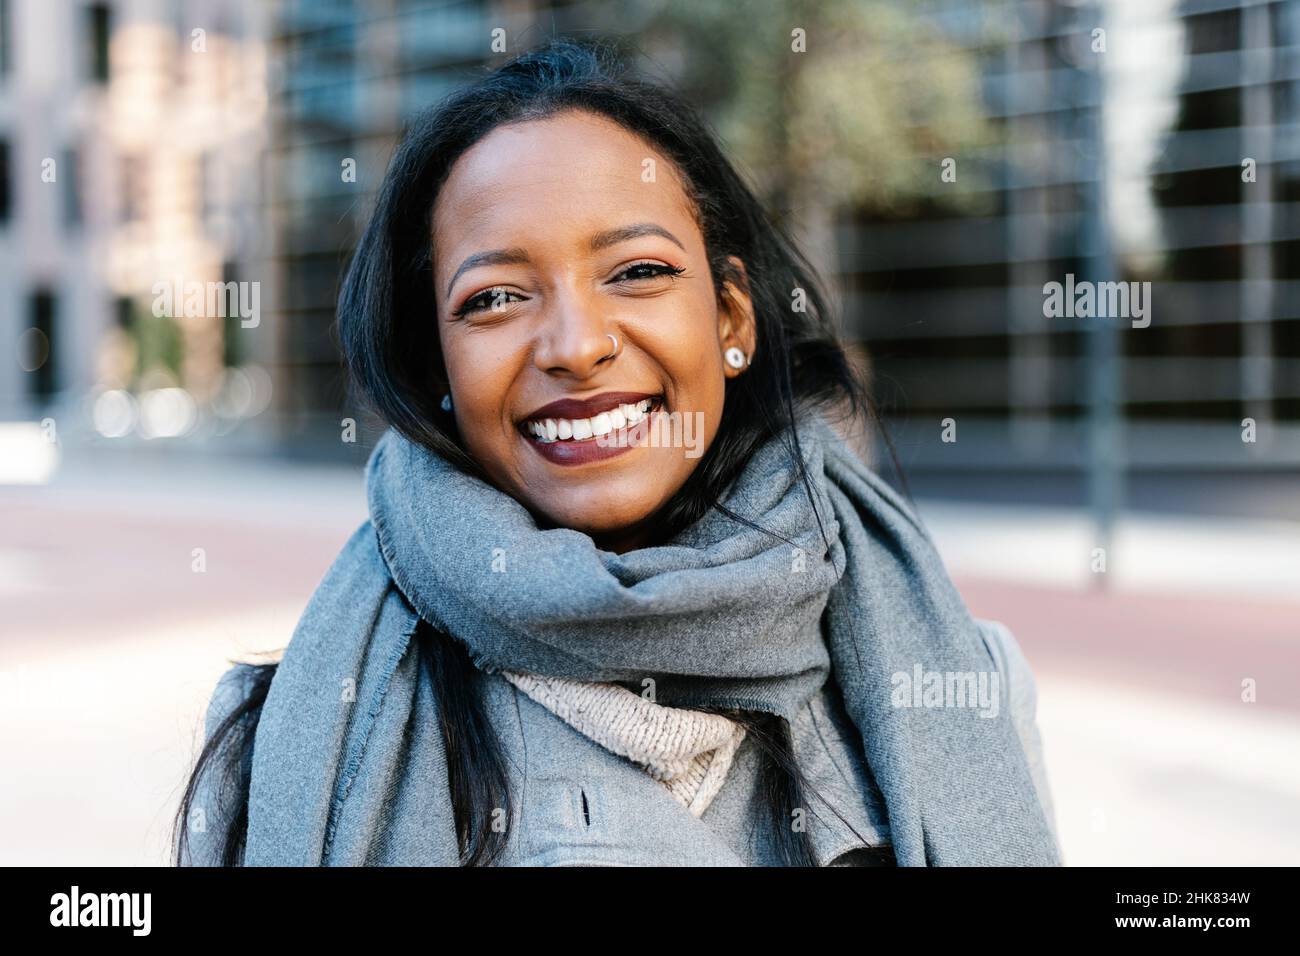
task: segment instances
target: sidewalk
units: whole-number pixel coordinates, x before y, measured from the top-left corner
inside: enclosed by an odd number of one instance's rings
[[[1293,713],[1110,685],[1045,671],[1039,675],[1039,724],[1065,861],[1069,866],[1216,865],[1295,866],[1300,858],[1300,722]]]
[[[1088,568],[1092,543],[1084,514],[1057,509],[919,502],[918,506],[973,614],[1001,619],[1015,632],[1037,676],[1040,730],[1067,865],[1297,865],[1300,855],[1300,526],[1286,521],[1127,515],[1116,536],[1104,591]],[[1254,681],[1255,702],[1242,700],[1245,680]]]
[[[360,474],[352,470],[263,463],[116,459],[69,467],[47,488],[0,489],[0,597],[4,602],[0,755],[15,785],[0,790],[0,863],[158,864],[166,860],[165,837],[195,750],[208,695],[230,658],[283,647],[318,580],[366,513]],[[1300,604],[1284,585],[1297,580],[1294,530],[1286,525],[1136,519],[1117,541],[1111,592],[1088,591],[1086,525],[1073,515],[921,502],[921,511],[973,612],[1003,620],[1014,630],[1038,676],[1040,725],[1067,863],[1295,863],[1300,860]],[[1243,678],[1257,680],[1257,703],[1241,701]],[[193,548],[204,548],[206,571],[193,571]]]
[[[1107,560],[1105,575],[1112,591],[1242,598],[1279,599],[1300,605],[1300,521],[1252,518],[1124,512],[1121,516]],[[918,498],[917,509],[934,536],[952,574],[1067,588],[1091,588],[1099,577],[1091,571],[1092,549],[1097,546],[1087,512],[1080,509],[992,504],[968,504]]]
[[[972,612],[1002,620],[1016,633],[1032,663],[1044,672],[1140,690],[1182,693],[1202,700],[1240,704],[1244,681],[1253,680],[1258,706],[1300,715],[1300,524],[1245,519],[1128,515],[1117,530],[1104,577],[1090,572],[1092,542],[1086,517],[1080,512],[1045,508],[1016,509],[989,505],[965,506],[923,501],[917,506]]]

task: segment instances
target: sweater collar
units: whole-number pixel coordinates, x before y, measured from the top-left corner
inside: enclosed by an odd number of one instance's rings
[[[614,683],[581,681],[520,672],[502,671],[503,678],[579,732],[614,753],[633,761],[666,787],[676,800],[699,818],[721,788],[739,745],[746,734],[743,726],[721,715],[661,705]]]

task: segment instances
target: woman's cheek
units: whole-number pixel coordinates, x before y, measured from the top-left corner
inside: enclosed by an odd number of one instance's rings
[[[453,402],[453,414],[462,440],[470,453],[491,471],[496,471],[495,463],[503,457],[505,402],[510,392],[510,376],[500,357],[477,342],[470,348],[459,342],[444,353],[451,373],[451,390]]]

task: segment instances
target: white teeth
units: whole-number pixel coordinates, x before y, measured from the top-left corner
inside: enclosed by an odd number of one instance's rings
[[[531,420],[526,423],[528,432],[543,442],[552,442],[558,440],[584,440],[608,434],[612,431],[635,425],[645,418],[654,400],[647,399],[634,404],[625,404],[587,419],[557,419]]]

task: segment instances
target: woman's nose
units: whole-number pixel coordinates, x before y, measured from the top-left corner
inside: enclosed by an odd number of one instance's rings
[[[601,362],[615,353],[616,349],[606,311],[598,297],[579,294],[571,290],[552,297],[541,318],[541,324],[534,352],[534,362],[540,370],[549,374],[566,373],[581,380],[590,377]]]

